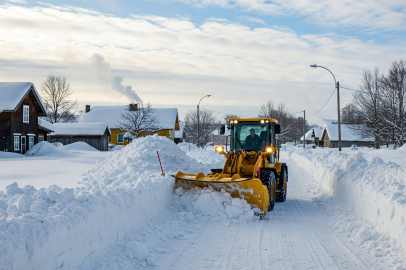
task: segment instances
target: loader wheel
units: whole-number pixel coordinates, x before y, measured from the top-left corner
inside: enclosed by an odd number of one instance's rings
[[[274,207],[276,199],[276,178],[274,173],[272,172],[270,172],[268,189],[269,195],[269,202],[268,211],[272,211]]]
[[[276,201],[279,202],[284,202],[286,199],[287,192],[287,188],[288,176],[286,167],[284,166],[282,170],[281,169],[280,179],[282,180],[282,184],[276,194]]]

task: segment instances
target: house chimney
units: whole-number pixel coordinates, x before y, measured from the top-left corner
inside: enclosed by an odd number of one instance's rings
[[[85,110],[85,111],[87,114],[90,110],[91,105],[86,105]]]
[[[138,104],[129,104],[129,110],[132,111],[137,111],[138,109]]]

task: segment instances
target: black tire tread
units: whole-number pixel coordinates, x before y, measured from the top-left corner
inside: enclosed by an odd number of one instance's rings
[[[285,194],[283,185],[286,183],[283,183],[283,184],[279,191],[276,192],[276,197],[275,201],[278,202],[282,202],[286,201],[286,195],[288,194]],[[287,171],[286,166],[282,166],[283,174],[287,174]],[[281,172],[281,177],[285,176],[284,175],[283,176]],[[287,181],[286,184],[287,186]],[[287,191],[287,188],[286,189]]]

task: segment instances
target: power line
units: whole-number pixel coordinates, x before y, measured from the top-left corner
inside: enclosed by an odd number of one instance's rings
[[[307,115],[314,115],[319,113],[327,104],[335,92],[336,89],[335,88],[331,95],[321,109],[319,109],[316,113],[310,114]]]
[[[369,93],[360,90],[350,89],[352,88],[345,87],[341,85],[340,88],[341,88],[353,91],[364,93],[368,94]]]
[[[291,113],[288,114],[295,114],[304,112],[305,111],[300,111],[299,112]]]

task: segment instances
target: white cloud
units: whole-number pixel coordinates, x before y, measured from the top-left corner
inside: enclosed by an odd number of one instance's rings
[[[308,17],[309,21],[322,26],[345,27],[358,27],[371,30],[406,30],[406,1],[400,0],[378,0],[374,1],[366,0],[360,0],[356,1],[352,0],[327,1],[321,0],[224,0],[220,1],[210,0],[167,0],[174,2],[181,2],[198,6],[218,6],[224,8],[238,8],[247,11],[251,11],[268,15],[295,15]]]
[[[26,4],[27,4],[27,1],[23,0],[5,0],[5,2],[15,3]]]
[[[122,18],[73,7],[41,6],[34,7],[12,6],[8,4],[0,7],[0,81],[32,81],[39,87],[42,79],[49,73],[65,75],[70,81],[79,100],[93,105],[111,103],[128,103],[127,99],[101,90],[98,82],[92,79],[88,66],[89,58],[95,53],[102,54],[114,68],[111,72],[112,76],[119,74],[125,78],[127,84],[135,86],[134,90],[146,101],[152,102],[154,106],[175,106],[180,108],[181,115],[188,109],[196,109],[195,105],[202,95],[209,94],[214,95],[201,105],[212,109],[245,115],[257,115],[257,106],[269,99],[285,102],[291,111],[298,111],[304,108],[310,113],[321,107],[330,94],[333,82],[329,73],[313,69],[308,66],[315,63],[326,66],[333,71],[341,84],[353,87],[358,85],[362,69],[379,65],[383,71],[393,61],[405,56],[405,44],[380,46],[372,42],[363,42],[359,39],[332,35],[298,35],[291,30],[275,28],[252,28],[231,22],[210,20],[198,25],[191,23],[188,19],[151,16],[134,16],[130,18]],[[324,118],[333,118],[336,112],[334,99],[332,100],[320,116]],[[351,93],[342,93],[342,105],[350,100]]]
[[[240,19],[244,21],[247,21],[256,23],[264,25],[266,25],[266,23],[261,19],[257,18],[244,15],[243,16],[239,16]]]

